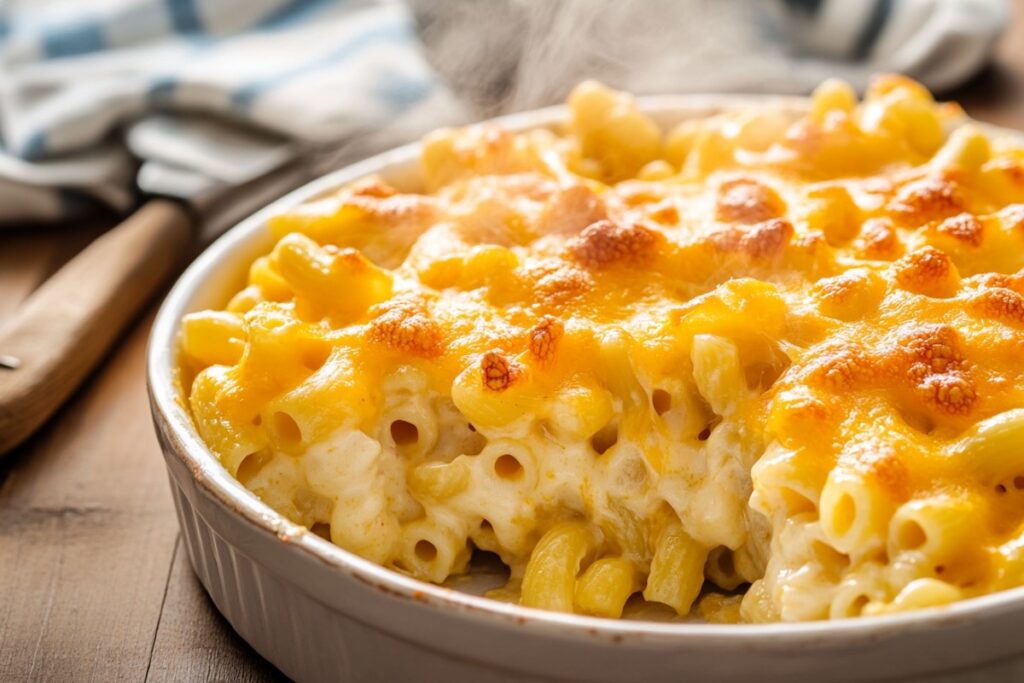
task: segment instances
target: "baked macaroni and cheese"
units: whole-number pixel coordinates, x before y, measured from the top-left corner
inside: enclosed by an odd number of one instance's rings
[[[436,132],[422,144],[422,188],[406,193],[372,177],[271,219],[276,247],[251,265],[246,286],[222,310],[194,313],[182,322],[182,379],[198,431],[230,472],[275,510],[365,558],[434,583],[465,572],[473,550],[494,552],[511,571],[501,595],[532,607],[610,617],[640,599],[715,621],[793,621],[877,615],[946,603],[1024,584],[1024,146],[982,130],[908,78],[878,77],[861,103],[843,82],[824,82],[804,113],[771,107],[742,108],[682,123],[666,134],[626,96],[587,82],[572,92],[565,129],[513,133],[489,125]]]

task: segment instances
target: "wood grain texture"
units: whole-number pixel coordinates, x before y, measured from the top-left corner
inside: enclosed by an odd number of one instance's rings
[[[178,530],[162,458],[150,422],[144,382],[144,352],[153,313],[138,322],[113,354],[46,428],[11,454],[0,474],[0,680],[108,681],[145,679],[152,653],[161,652],[165,663],[185,656],[200,661],[188,644],[217,643],[216,650],[206,650],[211,675],[204,680],[270,680],[276,672],[232,633],[205,600],[183,563],[172,577]],[[41,233],[23,238],[27,247],[21,255],[20,278],[37,281],[41,272],[55,269],[63,235]],[[164,668],[168,680],[186,680],[183,670],[198,670],[182,660]],[[181,623],[192,617],[192,640],[180,638]],[[162,623],[161,612],[167,606],[176,617]],[[5,295],[32,288],[27,285],[3,290]],[[231,673],[215,662],[231,662]],[[19,280],[7,272],[8,282]]]
[[[0,487],[0,577],[0,603],[6,607],[0,611],[0,670],[13,679],[67,680],[140,679],[145,675],[152,635],[156,630],[177,532],[154,437],[147,421],[144,387],[140,382],[147,322],[140,325],[90,387],[67,408],[52,427],[18,453],[19,462]]]
[[[151,200],[124,222],[101,236],[38,287],[0,327],[0,352],[20,363],[16,368],[0,370],[0,456],[28,437],[59,407],[109,349],[124,328],[150,300],[157,289],[180,264],[191,243],[191,220],[183,207],[169,200]]]
[[[0,681],[43,680],[203,680],[276,681],[280,675],[238,638],[215,610],[191,572],[177,536],[177,526],[161,457],[152,433],[144,389],[143,358],[150,316],[139,322],[66,407],[56,414],[44,429],[0,463]],[[74,225],[59,230],[35,228],[0,235],[0,321],[69,254],[89,241],[97,228]],[[1024,0],[1017,0],[1018,19],[1003,38],[996,64],[970,85],[947,96],[961,100],[973,117],[1024,130]]]
[[[288,680],[271,667],[256,667],[251,665],[251,655],[248,647],[216,610],[189,565],[183,544],[179,541],[173,564],[163,611],[154,643],[147,680],[157,682],[192,681],[238,681],[256,683]]]
[[[3,228],[0,237],[2,244],[0,251],[0,325],[8,318],[28,295],[65,262],[101,234],[107,223],[100,221],[92,221],[84,223],[59,227],[43,226],[34,226],[17,229]]]

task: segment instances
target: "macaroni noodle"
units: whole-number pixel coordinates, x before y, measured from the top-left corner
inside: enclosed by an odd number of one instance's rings
[[[473,550],[493,552],[510,568],[509,584],[499,592],[532,607],[615,618],[642,599],[715,621],[786,621],[854,617],[930,607],[1024,583],[1024,147],[967,122],[956,105],[936,103],[923,87],[903,77],[881,76],[860,103],[849,85],[829,80],[816,91],[806,114],[765,105],[684,121],[666,134],[625,95],[585,82],[571,94],[565,129],[513,133],[488,125],[436,132],[422,145],[422,187],[397,189],[378,177],[357,182],[270,219],[277,246],[251,264],[247,285],[220,310],[191,313],[182,325],[182,380],[198,431],[230,472],[271,507],[355,553],[423,580],[439,583],[467,571]]]

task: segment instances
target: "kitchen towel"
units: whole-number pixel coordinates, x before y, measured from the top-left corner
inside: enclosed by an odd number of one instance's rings
[[[288,158],[293,141],[326,145],[388,125],[395,128],[402,116],[431,105],[449,112],[429,119],[453,117],[445,92],[420,52],[411,15],[401,3],[348,0],[48,0],[13,0],[0,14],[0,121],[4,146],[0,154],[0,219],[58,219],[104,204],[119,212],[130,209],[137,179],[148,180],[147,191],[160,192],[150,179],[173,178],[176,186],[201,191],[206,186],[239,182]],[[146,162],[137,176],[137,160]]]
[[[560,99],[576,79],[593,76],[641,92],[709,90],[807,91],[819,78],[837,73],[862,87],[870,71],[891,70],[906,72],[941,90],[961,82],[982,67],[1009,15],[1006,0],[585,0],[272,0],[8,0],[0,5],[0,224],[61,219],[106,206],[121,213],[131,208],[139,187],[151,193],[186,194],[244,181],[293,157],[297,146],[328,145],[372,137],[377,146],[419,135],[425,129],[477,115],[535,106]]]

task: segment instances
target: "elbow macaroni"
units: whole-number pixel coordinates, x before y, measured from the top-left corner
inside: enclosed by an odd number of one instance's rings
[[[273,508],[355,554],[437,584],[466,571],[473,549],[495,552],[511,571],[506,594],[531,607],[617,619],[642,597],[682,616],[693,611],[718,622],[836,619],[930,607],[1024,583],[1024,151],[1023,147],[964,122],[955,105],[937,104],[921,86],[901,77],[882,76],[860,104],[848,85],[834,80],[820,86],[806,115],[780,110],[739,110],[684,122],[666,135],[626,96],[586,82],[571,95],[565,130],[512,133],[486,126],[436,132],[423,143],[424,191],[403,193],[379,179],[364,180],[270,220],[277,246],[251,265],[247,286],[221,310],[192,313],[181,324],[182,375],[197,429],[228,470]]]

